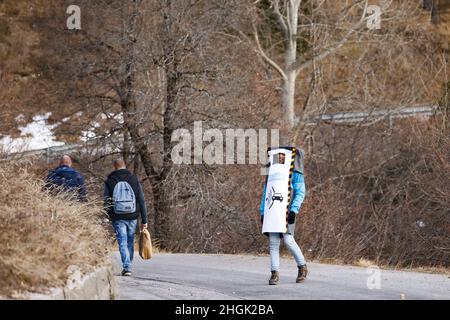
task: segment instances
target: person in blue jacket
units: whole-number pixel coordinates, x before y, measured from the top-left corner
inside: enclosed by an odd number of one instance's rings
[[[83,176],[76,170],[72,166],[72,160],[69,155],[65,155],[60,158],[60,165],[48,174],[45,187],[52,192],[59,191],[73,192],[76,196],[76,200],[80,202],[87,202],[87,190]]]
[[[296,218],[299,213],[304,200],[306,191],[305,182],[302,172],[295,167],[291,180],[292,196],[292,200],[289,206],[288,223],[288,229],[286,233],[269,233],[269,246],[271,266],[271,277],[269,281],[269,285],[277,285],[279,282],[279,271],[280,259],[279,252],[281,241],[282,237],[286,246],[288,247],[296,262],[298,267],[298,275],[295,283],[301,283],[306,279],[308,271],[305,259],[300,248],[296,242],[294,236],[295,224]],[[265,186],[260,208],[261,220],[262,224],[264,220],[264,212],[266,192],[266,186]],[[279,163],[284,163],[285,157],[284,153],[279,153]]]

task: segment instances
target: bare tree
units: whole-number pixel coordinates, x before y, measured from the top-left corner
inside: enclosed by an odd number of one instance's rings
[[[168,246],[173,221],[171,213],[179,201],[201,196],[200,184],[179,185],[176,180],[179,172],[187,172],[191,179],[202,179],[202,170],[185,170],[174,165],[171,158],[172,132],[178,128],[189,128],[196,119],[219,123],[249,122],[239,101],[251,100],[245,86],[246,75],[236,74],[234,62],[249,65],[243,58],[244,48],[235,48],[230,44],[237,40],[223,35],[223,30],[233,23],[239,10],[239,1],[235,1],[236,6],[220,1],[129,0],[104,3],[83,2],[79,4],[83,11],[83,29],[75,32],[66,31],[51,32],[52,27],[62,20],[55,11],[50,13],[50,17],[41,22],[41,28],[45,34],[43,41],[47,54],[40,60],[46,76],[53,79],[56,91],[60,94],[61,103],[69,104],[68,109],[76,115],[82,111],[86,124],[93,122],[96,140],[101,145],[99,138],[109,139],[119,136],[123,138],[123,143],[117,147],[128,159],[130,164],[137,163],[143,170],[150,187],[154,218],[154,234],[156,242],[163,248]],[[174,192],[174,188],[180,186],[181,193]],[[57,38],[66,40],[62,47]],[[49,61],[48,56],[57,57]],[[249,109],[254,111],[258,106]]]
[[[267,1],[257,1],[254,22],[254,37],[257,50],[264,62],[276,71],[281,79],[282,85],[281,91],[282,119],[291,128],[302,120],[302,113],[296,117],[295,108],[296,80],[302,72],[310,72],[311,67],[332,55],[355,37],[360,37],[360,33],[367,23],[369,2],[365,0],[356,0],[347,5],[335,5],[328,4],[324,1],[281,0],[269,0]],[[280,42],[283,44],[281,49],[277,43],[273,44],[271,49],[281,50],[281,60],[276,56],[272,57],[267,53],[259,34],[258,26],[265,22],[276,26],[279,33]],[[329,30],[338,30],[334,36],[339,35],[326,43],[318,39],[324,29]],[[333,16],[324,16],[322,10],[333,12]],[[384,2],[381,8],[382,12],[388,7],[390,3]]]

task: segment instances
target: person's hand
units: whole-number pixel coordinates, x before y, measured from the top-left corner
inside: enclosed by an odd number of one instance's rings
[[[290,211],[288,215],[288,224],[294,224],[295,222],[296,217],[296,213],[292,211]]]
[[[142,224],[141,227],[141,232],[145,229],[147,229],[147,224]]]

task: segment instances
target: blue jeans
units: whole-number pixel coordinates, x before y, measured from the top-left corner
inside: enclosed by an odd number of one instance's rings
[[[117,220],[112,223],[115,230],[117,241],[118,241],[119,249],[124,270],[130,271],[133,258],[134,254],[134,238],[137,222],[137,220]]]
[[[281,242],[281,238],[279,233],[269,233],[269,246],[271,262],[271,271],[279,271],[280,261],[279,251]],[[306,264],[305,259],[299,247],[294,238],[291,234],[283,234],[284,242],[290,251],[294,258],[298,266],[302,266]]]

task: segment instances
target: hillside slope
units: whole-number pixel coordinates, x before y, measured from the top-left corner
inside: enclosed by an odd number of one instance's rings
[[[48,8],[55,5],[55,1],[33,0],[5,0],[0,2],[0,113],[2,120],[0,124],[0,135],[9,135],[13,138],[20,137],[19,126],[32,122],[33,117],[50,112],[49,124],[54,124],[69,116],[73,116],[69,100],[66,105],[57,101],[55,92],[50,80],[42,77],[42,73],[39,66],[36,62],[43,59],[40,63],[51,57],[43,57],[40,42],[43,34],[39,33],[38,25],[42,19],[46,19],[46,13]],[[443,48],[449,49],[450,37],[450,2],[441,0],[438,4],[440,23],[436,26],[432,25],[429,12],[425,10],[412,21],[409,32],[420,33],[426,30],[436,35]],[[338,66],[349,66],[348,60],[352,58],[352,52],[357,53],[359,49],[349,48],[331,62],[336,66],[330,67],[330,75],[325,75],[330,78],[326,83],[326,94],[329,98],[330,105],[340,95],[346,92],[348,84],[344,79],[351,76],[352,70],[345,71]],[[72,117],[70,123],[64,123],[58,130],[59,137],[63,141],[75,142],[79,137],[81,133],[80,127],[85,126],[89,121],[81,117]],[[423,104],[434,104],[441,85],[428,83],[428,95],[422,98]],[[409,76],[398,74],[396,82]],[[302,104],[305,99],[300,96],[297,104]],[[21,116],[21,121],[16,120],[17,116]],[[429,79],[433,78],[434,74],[429,74]],[[334,74],[339,78],[333,81]],[[337,109],[342,101],[336,104]],[[409,58],[413,61],[414,57]]]

